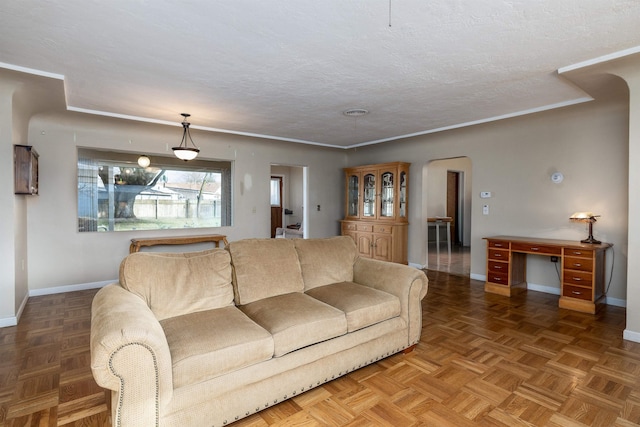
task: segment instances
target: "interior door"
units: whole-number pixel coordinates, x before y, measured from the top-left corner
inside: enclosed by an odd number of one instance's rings
[[[282,177],[271,176],[271,237],[274,238],[276,234],[276,229],[282,227],[282,214],[283,210],[282,205],[282,192],[283,186]]]

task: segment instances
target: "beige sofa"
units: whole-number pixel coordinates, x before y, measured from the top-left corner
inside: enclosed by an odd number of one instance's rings
[[[181,254],[140,252],[129,255],[121,263],[119,284],[108,285],[97,293],[92,306],[91,343],[91,364],[94,377],[99,385],[112,391],[113,426],[224,426],[378,360],[411,347],[419,341],[421,330],[421,300],[427,292],[427,279],[424,272],[407,266],[357,257],[355,244],[349,236],[325,239],[249,239],[230,243],[228,248]]]

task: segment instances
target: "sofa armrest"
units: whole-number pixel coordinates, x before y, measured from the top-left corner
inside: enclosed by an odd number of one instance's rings
[[[91,368],[96,382],[102,387],[112,390],[112,422],[114,426],[145,426],[158,425],[160,411],[172,398],[173,389],[171,356],[164,332],[160,324],[144,301],[115,283],[100,290],[93,299],[90,344],[91,354]]]
[[[428,279],[423,271],[406,265],[359,257],[354,264],[354,282],[387,292],[398,297],[401,304],[401,317],[407,322],[409,330],[408,342],[407,347],[419,342],[421,331],[421,322],[422,318],[421,301],[426,295],[428,287]]]

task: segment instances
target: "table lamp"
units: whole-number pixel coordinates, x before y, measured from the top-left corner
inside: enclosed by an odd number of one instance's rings
[[[593,236],[593,224],[600,215],[595,215],[591,212],[576,212],[570,216],[570,220],[580,222],[587,222],[588,224],[589,235],[587,239],[581,240],[582,243],[599,244],[602,242],[597,240]]]

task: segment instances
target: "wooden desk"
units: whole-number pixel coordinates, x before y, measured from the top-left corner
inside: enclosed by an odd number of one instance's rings
[[[452,217],[428,217],[427,220],[428,226],[433,224],[436,228],[436,251],[439,256],[440,246],[439,247],[440,240],[440,226],[446,223],[446,231],[447,241],[448,255],[451,256],[451,232],[450,228],[453,221]]]
[[[534,254],[548,256],[557,256],[561,264],[561,296],[559,302],[559,307],[590,313],[595,313],[599,304],[604,303],[605,293],[605,251],[614,245],[608,243],[590,244],[573,241],[507,236],[485,237],[487,241],[487,279],[484,291],[509,296],[517,292],[526,290],[526,254]]]
[[[210,242],[214,243],[215,247],[219,247],[220,242],[223,242],[225,246],[229,244],[225,235],[213,234],[211,235],[179,236],[171,237],[147,238],[137,238],[131,239],[131,242],[129,250],[130,253],[139,252],[140,248],[144,247],[160,245],[180,245]]]

